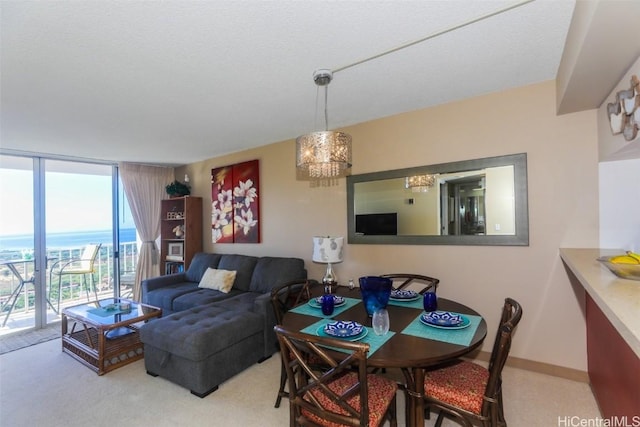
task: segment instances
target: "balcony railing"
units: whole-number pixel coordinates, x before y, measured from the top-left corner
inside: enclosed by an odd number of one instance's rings
[[[113,245],[103,244],[96,260],[94,272],[94,281],[99,298],[106,298],[114,295],[114,281],[113,260],[114,256]],[[120,243],[120,295],[124,297],[131,295],[138,255],[136,242]],[[87,290],[91,301],[94,297],[92,289],[87,289],[83,287],[82,275],[78,274],[63,276],[61,283],[61,308],[82,303],[87,301]],[[35,310],[35,296],[33,284],[25,284],[11,311],[9,321],[0,333],[6,333],[6,329],[11,330],[12,319],[33,317]],[[19,280],[7,266],[0,266],[0,326],[4,320],[11,305],[9,298],[19,285]],[[79,258],[82,252],[82,247],[47,249],[47,258],[61,260]],[[57,305],[57,280],[54,276],[54,284],[49,283],[50,278],[47,270],[47,296],[48,300],[52,288],[55,295],[56,302],[48,306],[48,316],[56,315],[51,306]],[[24,279],[32,277],[34,264],[30,262],[17,264],[16,267]],[[21,255],[19,251],[13,256],[20,259]],[[90,285],[91,281],[87,279],[87,284]]]

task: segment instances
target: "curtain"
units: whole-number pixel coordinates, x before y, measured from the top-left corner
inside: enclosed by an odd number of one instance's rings
[[[147,278],[159,276],[159,252],[155,242],[160,235],[161,223],[161,202],[166,196],[165,186],[174,180],[174,168],[151,166],[127,163],[120,163],[119,168],[122,182],[136,228],[142,242],[139,252],[133,288],[133,299],[139,302],[141,298],[141,281]]]

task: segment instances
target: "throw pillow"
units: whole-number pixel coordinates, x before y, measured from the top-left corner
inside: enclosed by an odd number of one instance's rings
[[[228,293],[232,289],[236,275],[236,271],[223,270],[221,269],[208,268],[200,280],[199,287],[218,290],[224,293]]]

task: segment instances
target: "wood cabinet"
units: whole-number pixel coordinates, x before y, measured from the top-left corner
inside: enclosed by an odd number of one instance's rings
[[[640,379],[640,360],[596,304],[589,294],[586,294],[586,303],[588,369],[591,385],[602,415],[606,418],[619,417],[627,417],[627,422],[631,424],[637,418],[640,405],[640,387],[637,383]]]
[[[623,249],[563,248],[559,252],[570,272],[569,279],[576,290],[581,286],[585,288],[585,309],[588,373],[591,387],[603,418],[607,420],[615,420],[622,423],[614,425],[637,425],[640,402],[640,319],[638,315],[638,301],[640,297],[640,288],[637,282],[616,277],[595,260],[602,256],[609,256],[623,253]]]
[[[188,268],[195,253],[202,251],[202,198],[186,196],[162,200],[161,205],[161,223],[160,274],[170,274],[183,271]]]

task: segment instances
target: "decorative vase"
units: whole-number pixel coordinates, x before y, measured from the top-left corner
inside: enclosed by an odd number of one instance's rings
[[[364,305],[368,315],[372,316],[375,311],[379,309],[386,308],[387,306],[392,288],[392,280],[390,279],[377,276],[366,276],[359,278],[360,289]]]

